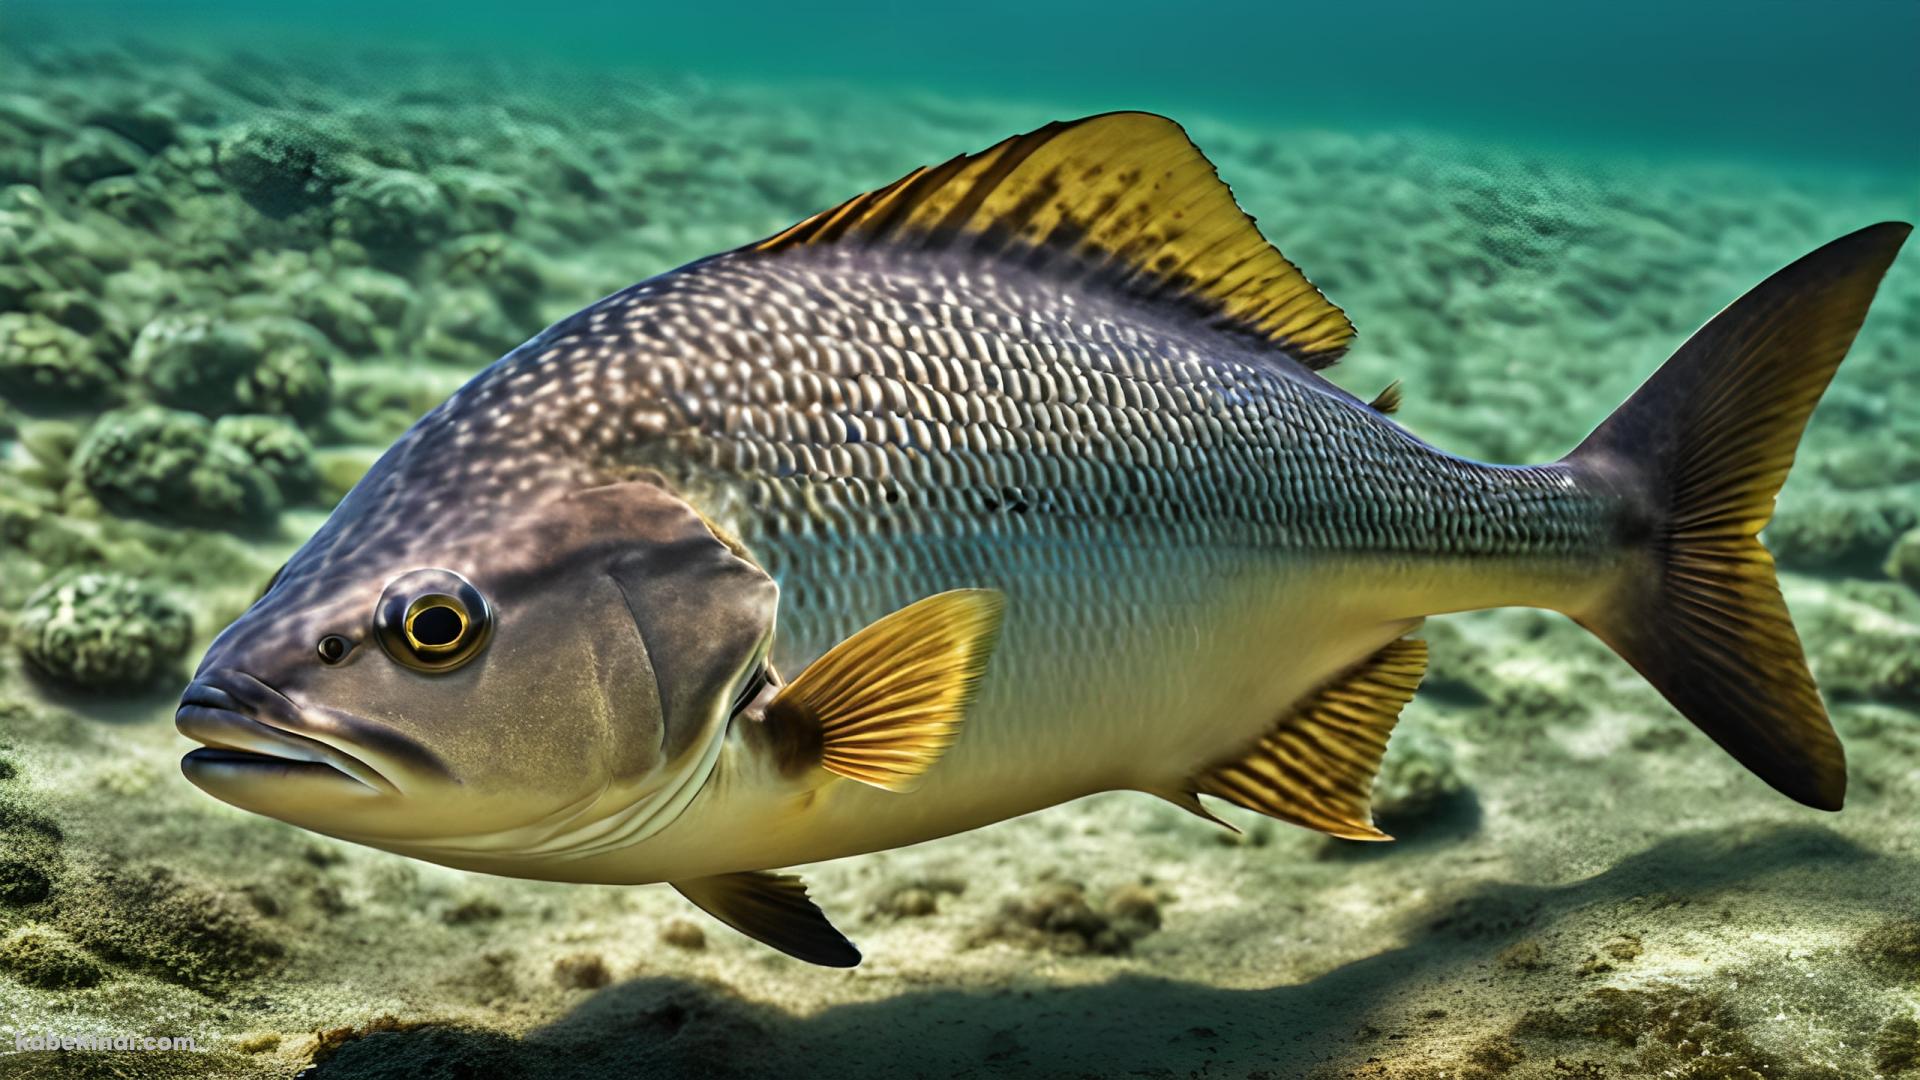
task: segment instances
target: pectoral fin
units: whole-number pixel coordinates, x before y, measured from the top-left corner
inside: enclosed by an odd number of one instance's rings
[[[1412,697],[1427,668],[1427,643],[1414,638],[1394,641],[1305,699],[1242,757],[1215,765],[1192,782],[1195,789],[1254,811],[1343,838],[1361,840],[1392,839],[1372,824],[1371,789],[1400,711]]]
[[[1004,606],[999,591],[964,588],[931,596],[874,622],[830,650],[785,686],[768,706],[765,719],[782,737],[781,743],[818,755],[816,764],[840,776],[894,791],[908,791],[954,740],[996,640]]]
[[[783,953],[809,963],[830,967],[853,967],[861,961],[861,954],[810,900],[805,884],[797,876],[758,871],[728,874],[671,883],[687,900],[732,928]]]

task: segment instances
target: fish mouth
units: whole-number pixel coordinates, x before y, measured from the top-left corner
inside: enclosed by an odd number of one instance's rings
[[[272,780],[315,781],[367,795],[398,795],[401,789],[368,759],[373,756],[345,739],[342,732],[322,730],[319,724],[308,723],[301,707],[263,682],[243,673],[226,671],[198,677],[184,692],[176,712],[176,730],[203,745],[182,758],[182,771],[198,786],[211,790]]]

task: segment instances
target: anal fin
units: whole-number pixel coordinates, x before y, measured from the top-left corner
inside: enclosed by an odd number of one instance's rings
[[[1410,700],[1426,672],[1428,653],[1425,641],[1400,638],[1307,696],[1252,748],[1238,758],[1214,765],[1191,781],[1194,789],[1250,810],[1339,837],[1358,840],[1391,840],[1371,822],[1371,788],[1402,707]]]
[[[797,876],[760,871],[727,874],[670,883],[684,897],[726,925],[785,954],[813,964],[830,967],[853,967],[861,961],[861,953],[810,900],[805,884]]]

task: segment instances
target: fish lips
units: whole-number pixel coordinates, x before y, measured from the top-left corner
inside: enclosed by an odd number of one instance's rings
[[[396,779],[447,772],[434,756],[409,740],[383,729],[376,733],[364,722],[325,711],[317,716],[254,677],[232,670],[204,673],[185,690],[176,712],[176,730],[203,745],[182,758],[182,771],[191,782],[217,797],[243,805],[293,795],[287,786],[322,785],[335,796],[391,796],[403,793]]]

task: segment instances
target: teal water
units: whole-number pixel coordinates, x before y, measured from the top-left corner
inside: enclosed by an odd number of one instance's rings
[[[869,957],[853,974],[803,967],[708,921],[669,890],[534,883],[458,873],[303,832],[213,801],[182,779],[172,709],[195,662],[400,432],[474,373],[551,322],[627,284],[760,238],[908,171],[1065,117],[1143,107],[1180,120],[1266,234],[1358,324],[1357,347],[1328,374],[1363,398],[1402,381],[1401,423],[1444,449],[1498,463],[1550,461],[1580,440],[1706,318],[1790,260],[1873,221],[1920,218],[1920,3],[1152,3],[722,4],[0,0],[0,1076],[201,1078],[1182,1076],[1394,1080],[1667,1076],[1719,1080],[1916,1076],[1920,765],[1920,252],[1900,258],[1809,429],[1765,540],[1851,766],[1848,808],[1835,816],[1792,805],[1744,772],[1593,637],[1557,614],[1511,610],[1429,620],[1430,674],[1397,726],[1373,799],[1395,845],[1353,845],[1217,805],[1237,836],[1139,793],[1110,793],[923,846],[804,868],[814,899]],[[201,1036],[209,1053],[90,1059],[13,1050],[12,1033],[85,1030]]]
[[[1083,109],[1199,110],[1261,121],[1346,128],[1420,126],[1451,132],[1520,135],[1554,144],[1658,152],[1730,152],[1841,170],[1865,163],[1908,171],[1920,168],[1919,6],[1898,0],[1858,0],[1812,5],[1785,0],[1542,4],[1515,0],[1454,4],[1377,0],[1332,4],[1230,2],[1207,5],[996,0],[960,5],[842,2],[816,6],[761,2],[726,6],[582,0],[546,4],[475,2],[257,4],[239,0],[14,0],[0,9],[0,32],[16,42],[47,38],[82,41],[130,32],[178,41],[240,44],[293,55],[328,47],[450,48],[492,58],[537,58],[594,68],[681,71],[723,81],[781,82],[796,78],[997,99],[1039,98]]]

